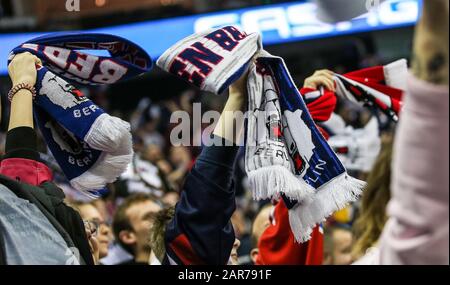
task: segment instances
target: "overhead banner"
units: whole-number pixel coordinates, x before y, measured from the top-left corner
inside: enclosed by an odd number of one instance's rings
[[[300,41],[388,29],[403,27],[412,25],[418,20],[420,0],[389,0],[383,2],[369,12],[350,21],[341,22],[336,24],[327,24],[317,19],[316,12],[317,7],[314,3],[295,2],[244,9],[223,11],[222,12],[144,22],[90,30],[89,31],[97,33],[107,33],[123,37],[134,42],[145,49],[155,60],[168,48],[178,41],[195,32],[226,25],[235,25],[248,33],[257,32],[262,33],[264,45],[269,45]],[[43,33],[26,33],[22,34],[0,34],[0,74],[6,74],[6,61],[8,53],[11,49],[32,38],[43,35]]]

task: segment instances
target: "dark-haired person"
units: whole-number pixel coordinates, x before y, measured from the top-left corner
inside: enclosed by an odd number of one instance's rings
[[[161,210],[161,206],[149,194],[139,193],[127,197],[119,206],[116,210],[113,220],[113,230],[115,238],[122,248],[126,250],[129,254],[133,256],[132,260],[126,261],[122,264],[128,265],[145,264],[155,264],[156,261],[152,255],[152,249],[149,243],[149,234],[157,213]]]
[[[57,265],[94,264],[98,258],[98,242],[95,237],[89,235],[89,240],[84,224],[79,214],[73,209],[65,205],[63,191],[52,183],[52,174],[49,168],[41,161],[37,148],[37,139],[33,119],[33,98],[36,94],[34,89],[37,73],[36,66],[41,64],[40,60],[29,53],[23,53],[15,56],[9,65],[8,70],[13,86],[8,96],[11,102],[11,107],[8,131],[6,139],[5,154],[2,158],[0,165],[0,264],[53,264]]]

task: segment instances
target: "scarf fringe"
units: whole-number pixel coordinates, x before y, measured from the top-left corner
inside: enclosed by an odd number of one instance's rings
[[[252,189],[254,199],[259,200],[270,199],[279,196],[280,193],[283,193],[289,198],[308,203],[312,202],[315,191],[315,189],[306,183],[303,179],[299,179],[286,168],[279,165],[274,165],[272,166],[259,168],[248,173],[249,182]]]
[[[84,140],[91,148],[111,153],[115,152],[122,147],[122,145],[128,141],[132,140],[130,132],[130,124],[126,122],[121,119],[110,115],[106,113],[104,113],[97,118],[86,135]]]
[[[81,175],[71,180],[70,181],[71,186],[80,191],[86,192],[95,190],[103,188],[106,184],[114,182],[123,172],[126,168],[131,162],[133,155],[132,150],[131,153],[123,155],[116,155],[107,153],[103,153],[98,160],[94,166],[85,172]]]
[[[119,118],[111,116],[105,113],[100,116],[94,123],[85,138],[86,143],[91,147],[103,151],[99,159],[90,169],[79,176],[71,180],[70,183],[75,189],[82,191],[92,197],[93,195],[87,191],[95,190],[103,188],[106,184],[114,182],[126,169],[131,162],[133,157],[132,139],[130,131],[130,125]]]
[[[311,238],[311,234],[315,226],[323,221],[333,213],[346,207],[351,202],[355,202],[361,194],[366,184],[365,182],[352,177],[345,173],[344,173],[319,188],[311,204],[297,204],[293,209],[289,210],[289,220],[291,228],[297,242],[300,243],[306,242]]]

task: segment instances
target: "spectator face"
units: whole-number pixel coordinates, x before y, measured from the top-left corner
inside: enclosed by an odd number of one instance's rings
[[[352,234],[349,230],[336,229],[333,233],[333,245],[334,245],[332,253],[332,265],[349,265],[352,261],[351,250],[353,239]]]
[[[154,121],[148,122],[143,126],[143,130],[145,130],[145,132],[151,133],[155,131],[158,124],[158,121],[160,121],[156,119],[152,120]]]
[[[144,154],[144,158],[153,163],[155,163],[159,160],[163,158],[162,152],[160,147],[156,145],[149,145],[146,149]]]
[[[93,205],[89,204],[85,204],[78,207],[81,216],[84,221],[92,222],[98,225],[97,233],[96,237],[99,243],[99,257],[101,258],[106,257],[108,253],[108,249],[111,239],[110,240],[111,234],[111,230],[109,226],[105,223],[104,219],[98,210]]]
[[[170,150],[170,154],[169,158],[172,163],[172,164],[177,166],[189,164],[191,160],[191,156],[187,148],[183,147],[172,147]]]
[[[264,232],[270,225],[271,224],[270,219],[270,215],[273,208],[272,206],[271,206],[263,208],[256,217],[252,226],[252,239],[254,243],[257,243]],[[251,251],[250,256],[253,262],[255,263],[259,253],[259,251],[257,247],[257,244],[254,244],[254,248]]]
[[[237,252],[240,246],[240,241],[237,239],[235,239],[235,242],[234,242],[230,257],[230,261],[231,265],[239,265],[238,260],[238,254]]]
[[[127,209],[126,214],[130,222],[133,232],[129,237],[126,242],[133,245],[135,249],[136,256],[142,252],[150,252],[149,237],[149,233],[154,221],[155,214],[162,209],[160,206],[152,201],[142,201],[144,202],[137,203],[133,205]]]

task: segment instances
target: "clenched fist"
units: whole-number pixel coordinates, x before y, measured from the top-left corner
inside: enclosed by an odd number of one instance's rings
[[[33,55],[28,52],[24,52],[15,56],[9,65],[8,68],[9,75],[14,86],[18,84],[23,83],[33,86],[36,84],[36,80],[37,74],[36,65],[42,65],[42,62],[37,57]]]

